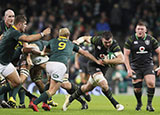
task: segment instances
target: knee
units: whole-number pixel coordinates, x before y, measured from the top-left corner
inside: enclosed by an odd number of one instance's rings
[[[88,84],[83,85],[81,87],[81,91],[84,93],[90,91],[92,88],[92,86]]]
[[[17,87],[21,84],[22,84],[21,80],[17,80],[19,81],[11,82],[12,87]]]
[[[154,88],[155,86],[155,82],[153,81],[151,81],[147,83],[147,86],[150,88]]]

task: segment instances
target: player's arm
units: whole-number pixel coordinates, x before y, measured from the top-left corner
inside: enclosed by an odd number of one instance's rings
[[[75,60],[74,65],[75,63],[75,68],[78,69],[80,68],[79,63],[79,58],[80,54],[78,53],[76,53],[75,56]]]
[[[37,55],[45,55],[44,50],[43,48],[43,52],[42,50],[41,52],[36,44],[31,44],[29,45],[28,45],[22,48],[22,52],[25,53],[31,53]]]
[[[131,68],[130,64],[129,57],[131,51],[129,49],[125,48],[124,49],[124,55],[125,65],[127,69],[128,75],[128,77],[132,77],[133,75],[133,73],[135,73]]]
[[[19,38],[19,40],[23,41],[30,42],[38,40],[46,35],[47,35],[51,33],[51,29],[49,28],[46,29],[42,32],[38,34],[28,35],[21,35]]]
[[[84,42],[90,43],[91,41],[92,36],[83,36],[81,37],[80,37],[76,40],[73,41],[73,43],[76,43],[78,45]]]
[[[95,62],[100,65],[103,65],[102,60],[98,60],[91,54],[87,51],[86,51],[81,48],[79,48],[78,53],[79,53],[84,56]]]
[[[3,34],[0,35],[0,40],[2,40],[2,38]]]
[[[157,71],[157,74],[159,77],[160,73],[160,47],[159,47],[154,51],[158,54],[158,58],[159,66],[155,71]]]
[[[123,64],[124,62],[124,56],[122,52],[120,51],[113,53],[115,54],[115,58],[113,59],[107,59],[106,55],[104,60],[103,58],[103,63],[106,64]]]

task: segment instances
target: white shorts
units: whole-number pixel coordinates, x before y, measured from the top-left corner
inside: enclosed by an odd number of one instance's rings
[[[33,55],[32,53],[31,57],[32,63],[35,65],[39,65],[48,61],[49,60],[48,56],[41,56]]]
[[[6,77],[16,70],[16,69],[13,65],[12,63],[7,64],[9,65],[4,65],[0,64],[0,73],[4,76]]]
[[[64,64],[60,62],[47,62],[46,65],[46,71],[49,76],[51,76],[51,80],[52,79],[59,82],[63,82],[64,76],[66,72],[67,68],[66,68],[65,64]]]
[[[94,86],[95,86],[99,85],[97,84],[104,80],[106,80],[103,75],[104,74],[95,74],[97,75],[90,76],[89,81],[88,82]]]

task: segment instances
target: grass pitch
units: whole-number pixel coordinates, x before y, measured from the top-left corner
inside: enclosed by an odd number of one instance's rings
[[[156,96],[154,97],[153,104],[154,109],[155,107],[155,112],[150,112],[146,111],[146,107],[147,97],[145,96],[142,97],[143,102],[142,111],[135,111],[136,101],[134,96],[122,95],[114,95],[115,99],[116,99],[122,104],[125,106],[125,110],[120,112],[116,111],[106,97],[102,96],[93,96],[92,94],[92,101],[90,102],[88,102],[89,107],[88,110],[80,110],[81,106],[77,101],[75,101],[71,104],[66,112],[62,111],[62,106],[64,102],[65,98],[65,95],[63,95],[57,94],[59,95],[55,95],[53,99],[59,104],[57,107],[53,107],[52,106],[51,111],[44,111],[41,107],[42,103],[38,105],[39,109],[39,112],[35,112],[31,109],[27,108],[25,109],[0,109],[0,115],[117,115],[151,115],[160,115],[160,97]],[[28,107],[29,101],[28,103],[28,99],[26,96],[26,106]]]

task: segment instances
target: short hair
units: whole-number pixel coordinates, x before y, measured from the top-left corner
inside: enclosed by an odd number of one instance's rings
[[[59,36],[67,37],[70,36],[70,32],[68,28],[61,28],[59,31]]]
[[[19,16],[16,16],[14,23],[16,25],[21,22],[23,23],[23,22],[27,21],[27,20],[26,16],[22,15],[17,15]]]
[[[109,40],[111,38],[113,38],[113,33],[112,35],[111,31],[105,31],[101,34],[102,38],[106,38],[104,39]]]
[[[146,26],[147,27],[146,23],[140,20],[141,21],[138,21],[137,25],[142,26]]]

